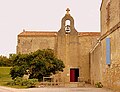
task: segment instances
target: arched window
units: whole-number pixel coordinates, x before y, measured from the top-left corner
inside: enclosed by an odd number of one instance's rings
[[[66,20],[65,22],[65,26],[70,25],[70,20]]]

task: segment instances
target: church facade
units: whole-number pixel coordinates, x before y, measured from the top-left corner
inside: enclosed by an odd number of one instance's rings
[[[21,53],[23,54],[33,52],[39,49],[45,49],[50,48],[48,49],[53,49],[57,57],[63,61],[65,65],[65,67],[64,72],[60,73],[56,75],[57,81],[62,82],[78,82],[80,78],[81,81],[90,82],[91,78],[90,77],[90,53],[89,53],[92,48],[93,48],[93,43],[94,45],[97,41],[97,38],[101,37],[99,32],[79,32],[75,29],[74,24],[74,20],[72,16],[71,16],[69,12],[71,10],[67,9],[67,12],[61,21],[61,27],[59,31],[57,32],[49,32],[35,31],[23,30],[18,36],[18,42],[17,49],[17,53]]]

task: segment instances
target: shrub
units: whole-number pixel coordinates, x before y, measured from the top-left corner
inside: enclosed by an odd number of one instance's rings
[[[94,85],[98,88],[102,88],[103,86],[101,82],[98,82]]]
[[[36,79],[32,79],[24,80],[20,77],[16,77],[15,79],[10,82],[7,83],[7,85],[14,86],[16,85],[21,86],[25,86],[29,88],[34,87],[35,87],[37,81],[38,83],[38,80]]]
[[[16,85],[14,81],[13,80],[9,82],[6,84],[12,86]]]

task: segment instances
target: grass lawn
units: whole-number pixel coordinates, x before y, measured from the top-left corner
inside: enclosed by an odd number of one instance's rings
[[[10,71],[11,67],[0,67],[0,86],[5,86],[15,88],[27,88],[27,86],[14,85],[14,86],[7,85],[8,82],[12,81],[12,79],[9,73],[10,73]]]
[[[14,85],[15,86],[7,85],[7,83],[11,81],[12,81],[12,79],[9,73],[10,73],[10,71],[11,67],[0,67],[0,86],[5,86],[15,88],[29,88],[26,86]]]
[[[10,73],[10,68],[12,67],[0,67],[0,86],[6,86],[6,83],[12,80],[9,73]]]

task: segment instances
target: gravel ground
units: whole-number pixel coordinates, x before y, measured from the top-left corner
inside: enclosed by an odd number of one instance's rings
[[[116,92],[114,91],[108,89],[102,88],[36,88],[22,89],[17,89],[13,88],[3,87],[0,86],[0,92]],[[118,92],[120,92],[120,91],[115,91]]]

